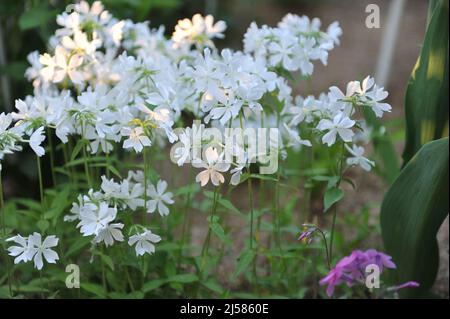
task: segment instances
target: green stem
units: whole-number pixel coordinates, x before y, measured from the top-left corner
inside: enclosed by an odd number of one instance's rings
[[[188,227],[187,226],[189,222],[189,209],[191,201],[191,189],[189,186],[189,190],[186,196],[186,200],[183,214],[184,218],[183,222],[181,240],[179,253],[178,258],[178,263],[177,261],[178,266],[180,265],[181,261],[182,254],[185,242],[186,232]],[[189,176],[188,183],[191,183],[193,175],[192,165],[189,168]]]
[[[100,256],[101,262],[102,281],[102,284],[104,292],[106,293],[108,292],[106,279],[105,264],[102,256]],[[101,251],[102,255],[103,253],[103,248]]]
[[[43,180],[41,166],[40,157],[38,156],[36,156],[37,162],[37,166],[39,182],[40,194],[40,199],[42,208],[44,209],[44,203],[45,205],[44,198],[44,193]]]
[[[135,290],[131,277],[128,270],[128,269],[126,265],[124,266],[125,272],[129,286],[130,286],[131,292],[134,292]]]
[[[50,161],[51,171],[52,181],[52,185],[56,186],[56,176],[54,168],[55,168],[54,152],[53,145],[53,139],[51,130],[48,127],[47,129],[47,133],[49,145]]]
[[[110,179],[110,172],[109,167],[110,163],[109,152],[106,152],[106,175],[107,179]]]
[[[144,170],[144,209],[144,213],[147,213],[147,203],[148,197],[147,193],[148,185],[147,158],[147,154],[146,147],[144,147],[143,152]],[[143,219],[144,221],[145,219],[145,214]]]
[[[248,191],[249,195],[250,213],[250,249],[253,250],[253,246],[254,236],[253,232],[254,220],[254,215],[253,194],[252,179],[250,176],[248,179]],[[257,275],[256,263],[258,254],[257,255],[258,249],[256,248],[255,254],[253,258],[252,265],[253,279],[255,283],[255,288],[256,290],[256,285],[258,280]],[[249,168],[249,173],[250,171],[250,166]]]
[[[76,191],[78,188],[77,181],[77,177],[74,170],[73,166],[68,167],[66,166],[69,176],[70,186],[74,188]],[[72,145],[70,137],[67,144],[62,144],[64,161],[65,165],[69,164],[69,153],[71,153],[71,148],[72,150],[71,143]]]
[[[254,216],[253,197],[252,180],[250,176],[248,179],[248,190],[249,194],[250,214],[250,249],[253,249],[253,236],[254,238],[253,232]]]
[[[88,160],[86,149],[86,147],[83,147],[83,153],[84,167],[86,179],[89,188],[92,188],[92,184],[91,182],[89,169]]]
[[[202,256],[202,262],[201,264],[203,269],[203,267],[205,262],[208,255],[210,242],[211,236],[211,228],[208,222],[208,232],[203,245],[201,254]],[[215,215],[217,204],[218,191],[219,187],[215,187],[213,199],[213,203],[209,222],[211,223]]]
[[[317,228],[317,230],[321,235],[323,239],[325,247],[326,255],[327,265],[329,270],[331,270],[331,262],[328,248],[327,241],[326,237],[323,231]]]
[[[331,231],[330,239],[329,256],[330,261],[332,262],[333,255],[333,251],[334,237],[337,218],[337,204],[335,204],[333,208],[333,217]],[[339,178],[337,182],[336,186],[338,189],[340,185],[342,180],[343,172],[343,168],[345,149],[345,143],[342,143],[342,152],[340,158],[338,170]]]
[[[45,299],[44,292],[43,292],[45,288],[44,285],[43,277],[42,274],[42,270],[39,270],[39,274],[41,287],[42,291],[41,292],[41,299]]]
[[[3,185],[2,180],[1,169],[0,172],[0,206],[1,222],[2,234],[5,240],[7,235],[6,230],[6,225],[4,207]],[[11,268],[10,261],[7,253],[4,250],[5,254],[5,260],[8,278],[8,286],[9,292],[11,299],[13,296],[12,289],[12,285]]]
[[[333,212],[333,217],[331,230],[330,241],[329,253],[329,257],[332,258],[333,254],[333,248],[334,238],[335,230],[337,215],[337,210],[336,205]]]
[[[281,242],[280,219],[280,190],[279,186],[280,176],[280,169],[278,166],[277,171],[277,179],[275,189],[275,226],[274,228],[275,232],[274,237],[275,235],[275,243],[280,253],[283,269],[281,275],[283,275],[287,268],[284,258],[284,254],[281,246]],[[277,109],[277,128],[279,128],[281,119],[280,109],[278,107]]]

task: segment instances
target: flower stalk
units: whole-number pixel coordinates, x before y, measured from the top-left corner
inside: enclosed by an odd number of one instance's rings
[[[3,238],[6,239],[6,219],[4,209],[4,205],[3,184],[1,171],[1,167],[0,169],[0,218],[2,233]],[[12,286],[12,282],[11,265],[7,254],[5,250],[5,255],[4,253],[5,261],[8,279],[8,288],[11,299],[13,297]]]

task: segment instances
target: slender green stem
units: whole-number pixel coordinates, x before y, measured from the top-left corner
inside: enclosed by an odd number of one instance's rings
[[[37,162],[37,166],[39,182],[40,194],[40,198],[42,207],[43,209],[45,205],[44,196],[43,178],[42,174],[40,158],[39,156],[36,156]]]
[[[277,172],[277,179],[275,187],[275,225],[274,229],[275,233],[274,235],[275,239],[275,243],[280,253],[283,269],[281,275],[283,275],[287,268],[284,258],[284,254],[281,246],[281,242],[280,219],[280,186],[279,188],[280,180],[280,169],[278,165]],[[277,128],[279,128],[281,119],[280,109],[278,107],[277,109]]]
[[[186,232],[188,227],[187,227],[189,223],[189,210],[191,202],[191,189],[189,186],[188,194],[187,192],[183,215],[184,219],[183,222],[181,240],[179,252],[178,257],[178,263],[177,261],[178,267],[180,264],[182,255],[185,242]],[[188,183],[191,183],[193,175],[193,173],[192,166],[189,166],[189,174]]]
[[[329,256],[331,259],[333,255],[333,251],[334,237],[336,224],[337,216],[337,209],[335,205],[333,212],[333,215],[331,231],[330,239]]]
[[[83,147],[82,152],[83,150],[83,155],[84,165],[86,180],[88,184],[89,188],[92,188],[92,184],[90,176],[88,161],[87,153],[86,150],[87,146],[85,147]]]
[[[253,237],[254,237],[253,233],[254,215],[253,198],[253,194],[252,179],[250,176],[248,179],[248,191],[249,195],[250,215],[250,249],[253,249]]]
[[[106,152],[106,176],[109,180],[110,176],[110,168],[109,170],[110,163],[110,159],[109,152]]]
[[[42,274],[42,270],[39,270],[39,275],[42,292],[41,290],[41,299],[45,299],[44,292],[43,292],[45,288],[44,285],[43,277]]]
[[[279,188],[280,170],[278,166],[277,171],[277,179],[275,187],[275,226],[274,228],[275,232],[274,237],[276,245],[281,252],[280,228],[279,205]],[[277,128],[279,127],[280,123],[280,112],[277,108]]]
[[[49,145],[50,161],[51,171],[52,181],[52,185],[56,185],[56,181],[55,166],[54,152],[53,145],[53,140],[52,133],[50,128],[47,128],[47,133]]]
[[[102,281],[102,285],[105,293],[109,292],[108,291],[106,279],[105,262],[104,264],[103,258],[104,257],[100,256],[101,264]],[[102,255],[103,253],[103,248],[101,251]]]
[[[68,163],[68,152],[66,144],[62,144],[63,155],[64,165],[66,168],[66,164]],[[74,183],[73,176],[71,168],[67,168],[69,177],[69,180],[72,185],[73,181]]]
[[[135,290],[134,285],[133,283],[127,267],[126,264],[124,267],[126,276],[129,286],[131,290],[131,292],[134,292]]]
[[[69,164],[69,150],[71,143],[69,138],[69,140],[67,144],[62,144],[63,154],[64,161],[69,177],[70,186],[72,187],[72,184],[74,189],[78,189],[77,182],[77,177],[75,173],[74,174],[74,169],[72,166],[68,167],[67,166],[68,162]]]
[[[337,204],[334,204],[333,211],[333,217],[331,231],[330,237],[329,258],[332,263],[333,253],[333,247],[335,234],[335,230],[337,218]],[[345,144],[346,143],[342,143],[342,152],[340,158],[340,160],[338,166],[338,174],[339,178],[336,185],[337,189],[340,185],[342,180],[344,164]]]
[[[2,180],[1,169],[0,171],[0,203],[1,225],[3,238],[6,239],[6,225],[4,207],[3,185]],[[8,285],[9,293],[11,298],[13,297],[12,288],[11,266],[9,258],[6,252],[7,251],[3,251],[5,252],[5,260],[8,278]]]
[[[252,179],[250,176],[248,179],[248,191],[249,195],[250,213],[250,249],[252,250],[254,249],[253,245],[254,239],[254,233],[253,229],[254,225],[254,213],[253,194]],[[256,266],[257,256],[257,252],[258,248],[256,246],[255,254],[253,258],[252,265],[253,279],[255,283],[255,290],[258,278],[257,280],[257,271]],[[250,167],[249,170],[250,172]]]
[[[205,262],[208,255],[210,242],[211,236],[211,228],[208,222],[208,232],[203,245],[201,254],[202,256],[202,269],[203,267]],[[212,222],[215,215],[216,210],[217,206],[217,200],[219,187],[215,187],[213,199],[213,203],[211,211],[210,219],[210,223]]]
[[[326,256],[327,264],[330,271],[331,269],[331,262],[328,247],[327,240],[324,232],[318,228],[317,229],[317,230],[321,235],[323,239],[323,241],[325,246]]]
[[[148,196],[147,192],[148,188],[148,176],[147,157],[147,152],[146,147],[144,147],[143,152],[144,170],[144,209],[144,213],[147,213],[147,206]],[[145,220],[145,216],[144,214],[144,219],[142,220]]]

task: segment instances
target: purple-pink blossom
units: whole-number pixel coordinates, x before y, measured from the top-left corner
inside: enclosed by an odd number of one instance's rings
[[[320,281],[320,285],[327,285],[327,289],[326,291],[328,296],[332,296],[334,292],[335,286],[345,283],[349,286],[351,286],[355,284],[364,282],[367,266],[373,264],[377,265],[380,269],[380,273],[386,268],[396,268],[396,266],[393,262],[391,256],[385,254],[372,249],[366,250],[368,251],[355,250],[348,256],[342,258],[330,272]]]

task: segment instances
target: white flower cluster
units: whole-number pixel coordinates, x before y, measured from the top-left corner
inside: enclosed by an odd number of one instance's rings
[[[375,84],[374,79],[368,76],[362,82],[354,81],[348,83],[345,94],[338,88],[334,86],[329,88],[329,94],[323,94],[316,100],[312,95],[304,99],[300,96],[296,98],[295,105],[289,108],[289,112],[292,116],[290,125],[295,126],[318,133],[322,136],[321,142],[331,147],[339,139],[345,143],[345,147],[351,156],[347,160],[348,165],[359,165],[365,170],[369,171],[375,163],[363,157],[364,152],[364,148],[355,144],[358,140],[357,130],[364,133],[370,129],[366,127],[365,122],[351,118],[355,115],[358,108],[369,108],[374,112],[377,117],[382,117],[383,113],[392,111],[389,104],[382,102],[389,94]],[[352,144],[350,148],[347,144]]]
[[[288,14],[281,21],[275,29],[264,24],[260,29],[255,23],[252,23],[244,36],[244,52],[253,54],[256,57],[263,58],[266,62],[267,66],[275,68],[280,67],[288,71],[296,71],[300,70],[301,74],[307,76],[312,74],[314,67],[312,61],[319,60],[326,66],[328,58],[328,52],[339,44],[339,38],[342,32],[337,21],[328,26],[326,33],[320,30],[321,24],[320,20],[316,18],[311,20],[307,17]]]
[[[71,214],[64,217],[65,221],[78,221],[77,227],[84,236],[94,236],[93,240],[93,244],[98,244],[103,243],[107,246],[113,245],[115,241],[121,242],[125,239],[122,230],[125,225],[117,221],[119,213],[125,213],[131,211],[135,211],[139,208],[146,208],[147,213],[153,213],[157,211],[161,216],[165,216],[169,214],[169,208],[166,206],[174,203],[172,193],[167,191],[167,184],[164,180],[159,180],[156,187],[149,183],[147,190],[147,197],[145,194],[144,175],[142,171],[130,172],[127,178],[118,183],[111,179],[102,176],[101,190],[95,192],[91,189],[86,195],[79,195],[78,202],[74,203],[71,210]],[[135,235],[131,236],[129,241],[130,245],[134,244],[136,236],[144,234],[146,235],[151,234],[150,230],[137,225],[132,225],[129,229],[138,228],[143,228],[142,232]],[[142,250],[136,246],[136,251],[137,255],[142,255]],[[153,240],[154,243],[160,240],[159,236],[153,235],[149,237],[155,238],[158,237],[158,240]],[[148,253],[152,253],[154,248],[146,250]],[[145,247],[149,246],[144,244]]]
[[[40,55],[34,51],[29,57],[32,66],[25,73],[35,88],[34,95],[16,101],[17,112],[13,113],[13,119],[17,121],[16,126],[34,126],[38,123],[55,130],[57,136],[63,143],[67,143],[69,136],[73,135],[89,141],[91,153],[103,152],[108,153],[113,150],[113,145],[120,142],[125,137],[125,148],[133,148],[138,152],[142,150],[139,146],[139,141],[144,140],[144,146],[150,146],[149,136],[162,132],[167,134],[170,142],[176,136],[170,131],[173,124],[172,116],[180,113],[182,106],[178,107],[176,101],[184,101],[181,90],[177,89],[178,68],[170,40],[165,40],[160,32],[151,31],[146,24],[134,24],[130,21],[118,21],[109,14],[98,1],[90,6],[83,1],[74,6],[72,14],[64,13],[57,18],[57,23],[63,27],[58,29],[50,42],[51,53]],[[118,55],[125,48],[130,48],[131,57],[125,53]],[[140,133],[145,131],[147,137],[140,138]],[[135,37],[142,33],[142,38]],[[152,55],[147,52],[153,50]]]
[[[313,61],[319,60],[326,65],[329,53],[338,43],[342,31],[337,22],[332,23],[325,32],[320,30],[320,20],[288,14],[275,28],[252,23],[244,37],[244,51],[217,50],[211,40],[222,37],[227,25],[222,21],[214,22],[213,17],[196,15],[191,19],[179,20],[171,39],[165,39],[163,26],[152,30],[148,24],[115,20],[97,0],[90,6],[82,0],[71,13],[63,13],[56,18],[60,27],[49,42],[49,52],[41,55],[35,51],[28,56],[31,66],[25,74],[34,85],[34,95],[15,102],[16,113],[0,114],[0,160],[7,154],[22,150],[21,143],[28,143],[39,157],[45,154],[43,143],[45,130],[53,130],[62,143],[85,141],[91,154],[113,152],[117,146],[140,153],[150,146],[162,146],[167,141],[180,143],[174,154],[179,166],[189,161],[195,142],[190,137],[198,127],[193,125],[175,133],[174,127],[188,118],[203,122],[202,126],[224,130],[228,128],[277,128],[281,135],[269,136],[269,150],[277,150],[265,156],[278,158],[279,150],[284,160],[287,147],[330,147],[340,143],[348,153],[347,164],[370,170],[375,164],[364,156],[364,148],[357,143],[372,130],[356,118],[358,108],[369,108],[379,117],[392,108],[383,101],[389,94],[374,83],[373,78],[350,82],[345,93],[333,86],[317,98],[311,96],[294,98],[288,81],[297,70],[305,77],[313,73]],[[146,181],[142,172],[131,173],[120,184],[102,176],[101,190],[80,195],[66,221],[78,220],[78,226],[83,236],[94,236],[93,243],[109,246],[116,241],[124,241],[124,226],[118,213],[142,208],[151,213],[157,212],[163,217],[169,213],[168,205],[173,204],[172,193],[166,192],[167,184],[164,180],[152,185]],[[231,160],[224,157],[221,142],[202,135],[198,141],[205,159],[191,163],[202,170],[195,179],[203,186],[211,182],[215,187],[225,182],[224,172],[231,173],[230,184],[238,185],[244,170],[250,171],[250,163],[255,162],[248,142],[236,142],[232,145]],[[128,243],[135,246],[137,255],[154,252],[154,244],[162,239],[142,226],[132,225]],[[35,259],[36,266],[40,266],[39,255],[22,254],[13,248],[13,252],[20,262]],[[17,237],[14,241],[26,248],[31,241]],[[45,256],[43,247],[42,253],[49,263],[57,259]],[[32,237],[32,246],[37,247],[38,240]]]
[[[41,144],[45,140],[45,136],[43,135],[44,127],[38,120],[27,124],[34,124],[32,125],[20,125],[10,126],[15,118],[15,113],[9,114],[1,113],[0,116],[0,172],[2,168],[1,161],[5,154],[11,154],[22,150],[22,146],[21,143],[28,143],[35,153],[40,157],[44,155],[45,151]],[[35,125],[39,128],[34,129]],[[27,135],[29,139],[25,139]]]
[[[1,161],[5,154],[11,154],[22,149],[18,143],[22,141],[22,132],[14,128],[10,128],[12,121],[12,116],[9,114],[1,113],[0,116],[0,172],[1,170]]]

